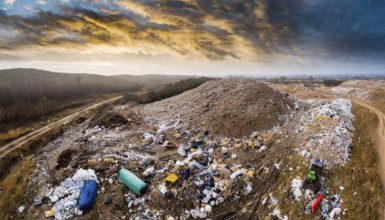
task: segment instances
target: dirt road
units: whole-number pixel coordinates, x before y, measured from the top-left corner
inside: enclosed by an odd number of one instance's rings
[[[74,113],[63,118],[55,122],[53,122],[43,127],[23,136],[5,145],[0,147],[0,159],[2,158],[12,151],[20,147],[24,144],[47,132],[53,128],[60,125],[71,122],[73,120],[79,115],[90,110],[96,109],[97,108],[105,104],[107,104],[119,99],[123,97],[124,96],[118,96],[95,104],[90,106],[83,107]]]
[[[374,112],[378,117],[379,119],[379,123],[377,129],[377,147],[379,155],[380,161],[380,173],[383,184],[384,189],[385,187],[385,129],[384,125],[385,121],[385,115],[379,110],[373,106],[364,102],[356,100],[350,100],[355,103],[367,108]]]

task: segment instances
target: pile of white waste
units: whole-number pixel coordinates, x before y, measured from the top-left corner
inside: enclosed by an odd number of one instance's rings
[[[352,145],[352,140],[354,129],[353,123],[354,119],[354,116],[351,112],[351,102],[345,99],[336,99],[331,102],[323,101],[313,101],[311,104],[311,108],[300,118],[301,125],[297,131],[300,142],[298,146],[302,149],[299,153],[304,156],[318,159],[324,161],[326,168],[331,168],[337,166],[342,166],[350,160],[349,155]]]
[[[301,192],[303,181],[300,179],[294,178],[291,183],[291,191],[294,196],[296,201],[300,201],[300,198],[302,194],[302,190]]]
[[[97,177],[94,170],[90,169],[86,170],[80,168],[73,177],[65,179],[58,187],[52,188],[47,192],[46,196],[48,196],[51,202],[55,203],[54,208],[53,207],[55,219],[68,219],[72,217],[76,214],[81,216],[82,212],[77,207],[78,198],[79,198],[81,189],[88,180],[93,180],[97,182]]]
[[[367,88],[353,87],[344,87],[341,86],[337,87],[333,87],[331,90],[333,94],[337,94],[337,95],[349,98],[357,98],[364,101],[370,101],[370,93]]]

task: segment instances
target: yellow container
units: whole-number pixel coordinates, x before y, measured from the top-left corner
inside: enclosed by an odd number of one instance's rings
[[[165,178],[165,181],[172,182],[170,183],[175,183],[178,179],[179,177],[174,174],[171,174]]]

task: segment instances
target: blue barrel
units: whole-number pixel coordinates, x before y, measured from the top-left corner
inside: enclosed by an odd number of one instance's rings
[[[86,211],[90,211],[92,208],[95,202],[97,193],[97,185],[96,181],[92,180],[88,180],[83,187],[80,192],[79,202],[79,206],[80,210]]]
[[[133,173],[130,171],[125,169],[121,169],[119,172],[119,177],[122,183],[127,187],[133,192],[137,195],[141,196],[142,195],[146,192],[148,187],[147,184],[138,177]]]

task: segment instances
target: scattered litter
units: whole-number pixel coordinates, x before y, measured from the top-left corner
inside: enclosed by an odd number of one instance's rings
[[[281,212],[277,206],[271,213],[268,214],[271,216],[273,216],[281,220],[288,220],[288,217],[286,216],[282,217],[281,214]]]
[[[291,186],[291,192],[292,192],[294,196],[296,201],[299,201],[300,200],[300,196],[302,195],[301,189],[303,181],[299,179],[294,178],[292,181]]]
[[[280,169],[280,164],[278,163],[274,163],[274,167],[278,170]]]
[[[329,216],[330,220],[334,220],[335,217],[339,217],[341,214],[341,210],[342,212],[341,208],[335,208],[330,212]]]
[[[76,214],[81,214],[81,211],[78,210],[78,199],[84,186],[86,182],[91,181],[95,183],[95,189],[94,193],[96,198],[96,183],[98,182],[97,177],[94,170],[90,169],[86,170],[80,169],[76,171],[74,176],[70,178],[65,179],[59,186],[55,187],[49,197],[51,202],[55,204],[53,210],[55,210],[55,219],[68,219],[72,217]],[[87,198],[86,194],[83,198]],[[53,214],[49,212],[45,214]]]
[[[149,174],[153,173],[155,169],[154,166],[150,166],[152,167],[147,168],[143,173],[144,176],[148,176]]]
[[[106,204],[107,205],[112,203],[112,199],[111,196],[107,195],[105,195],[104,198],[104,204]]]
[[[171,174],[165,178],[165,181],[169,182],[174,183],[178,180],[178,176],[175,175],[175,174]]]
[[[53,207],[51,210],[45,211],[45,217],[47,218],[54,217],[55,213],[55,211]]]
[[[21,213],[24,211],[25,207],[24,206],[20,206],[18,209],[18,212]]]

